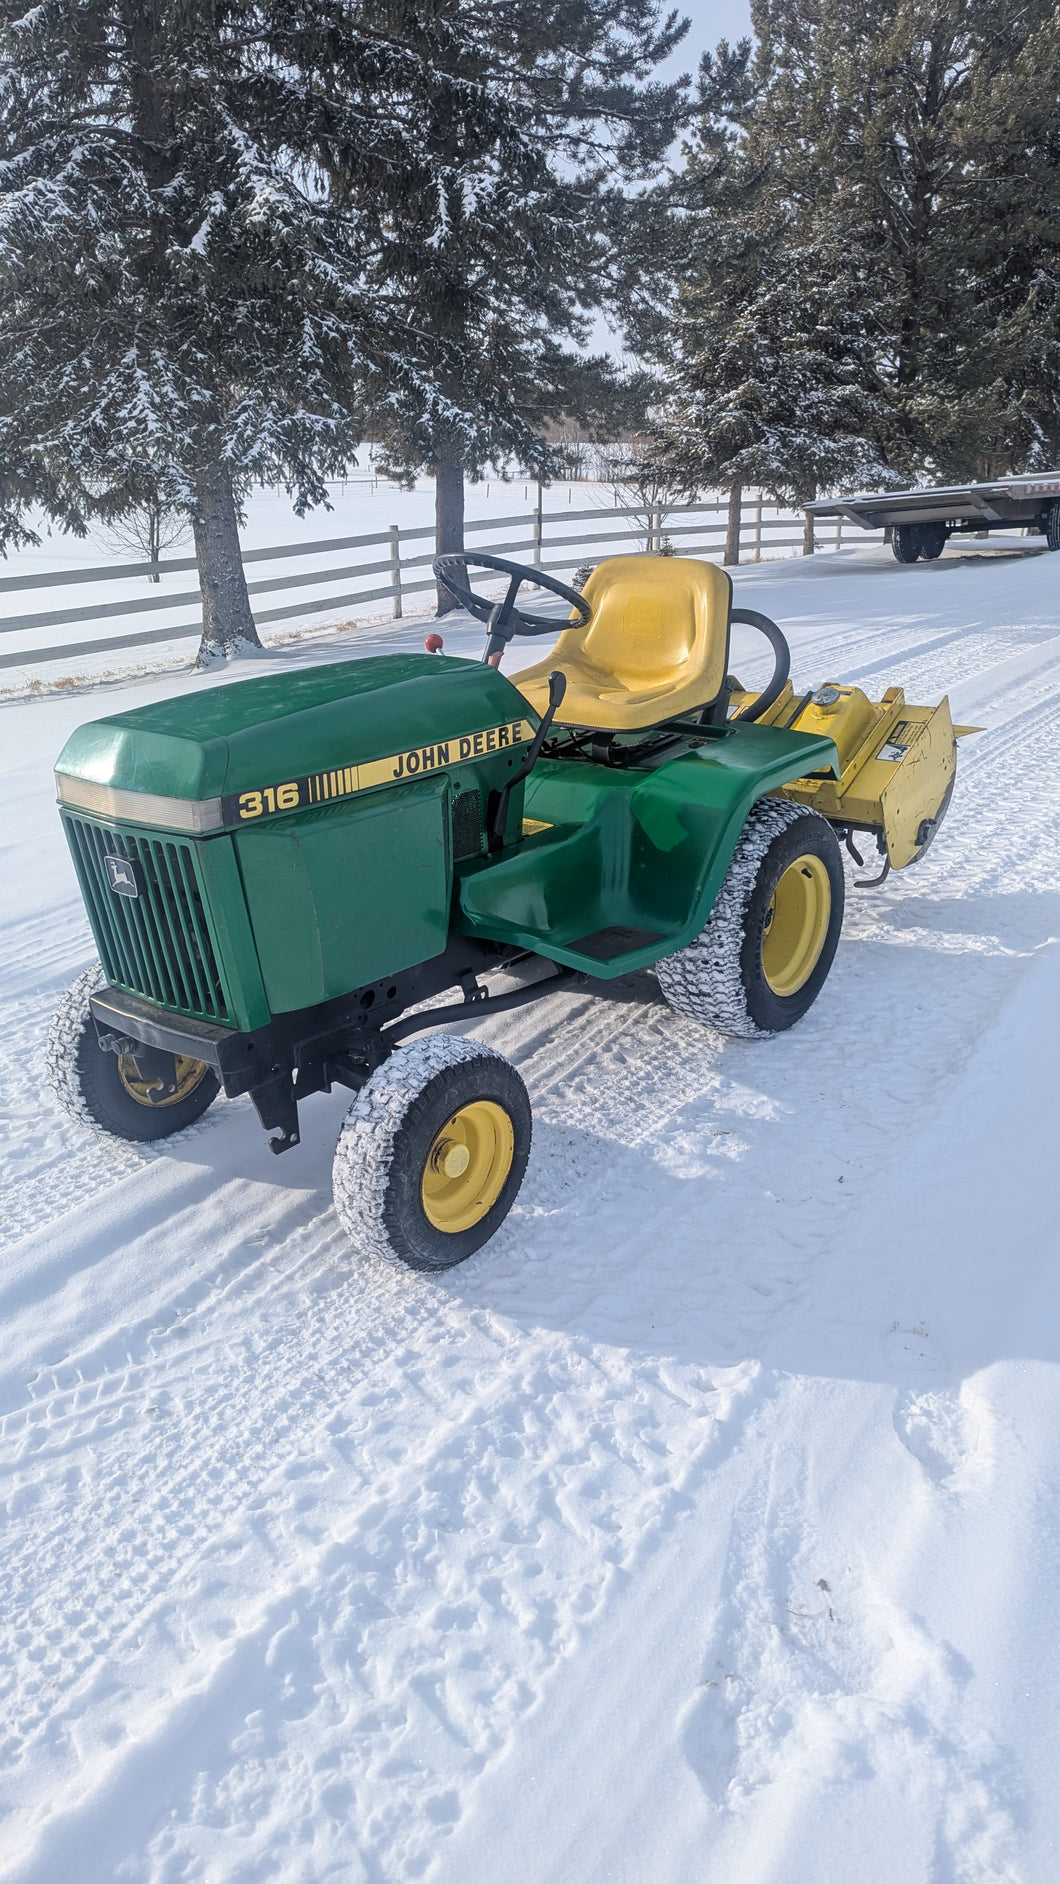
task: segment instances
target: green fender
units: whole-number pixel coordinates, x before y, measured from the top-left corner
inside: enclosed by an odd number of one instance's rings
[[[524,841],[501,854],[458,865],[453,925],[461,932],[509,942],[607,979],[648,964],[691,941],[705,925],[753,803],[781,785],[814,772],[838,773],[837,753],[832,740],[760,725],[735,723],[712,734],[707,743],[652,770],[621,770],[575,761],[541,761],[526,786]]]

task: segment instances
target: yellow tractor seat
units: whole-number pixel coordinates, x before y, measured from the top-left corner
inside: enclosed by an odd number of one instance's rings
[[[556,717],[558,723],[617,731],[641,729],[718,699],[727,672],[731,579],[714,564],[688,558],[628,555],[605,559],[590,575],[583,592],[594,613],[585,630],[564,629],[549,659],[509,677],[540,715],[548,705],[548,675],[559,668],[567,678],[566,694]]]

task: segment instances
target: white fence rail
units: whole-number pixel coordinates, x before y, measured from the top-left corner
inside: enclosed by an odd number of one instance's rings
[[[433,590],[433,527],[390,527],[386,531],[245,550],[243,556],[251,599],[279,593],[293,598],[277,606],[253,607],[257,628],[331,615],[337,626],[353,612],[389,600],[392,618],[401,618],[406,599]],[[712,501],[648,512],[631,507],[543,510],[539,507],[510,516],[469,519],[465,524],[466,547],[503,555],[522,555],[536,567],[558,573],[618,552],[621,545],[655,549],[670,543],[675,553],[720,559],[724,550],[727,505]],[[0,636],[17,637],[19,645],[0,651],[0,669],[27,668],[77,657],[134,650],[198,637],[202,629],[198,587],[182,587],[147,596],[122,595],[117,599],[0,615]],[[75,589],[99,582],[123,586],[146,578],[157,581],[196,570],[195,557],[185,556],[158,561],[106,565],[0,577],[0,598],[51,588]],[[740,561],[756,560],[803,546],[802,517],[753,494],[743,502]],[[130,618],[133,631],[50,644],[51,631]],[[313,557],[314,567],[257,579],[258,565]],[[830,550],[842,547],[844,523],[830,521],[816,530],[817,548]],[[136,632],[136,617],[192,610],[191,618]],[[336,585],[369,581],[373,576],[386,578],[378,585],[335,592]],[[856,531],[858,542],[881,538],[882,534]],[[361,560],[344,560],[356,550],[377,553]],[[294,591],[316,589],[318,595],[294,600]]]

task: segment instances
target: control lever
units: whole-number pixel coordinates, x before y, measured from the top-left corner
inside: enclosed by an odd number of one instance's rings
[[[492,793],[488,835],[488,844],[491,852],[501,848],[504,841],[510,795],[514,787],[524,780],[533,770],[552,725],[555,715],[565,696],[567,682],[565,674],[559,669],[549,675],[549,702],[522,766],[495,797]]]

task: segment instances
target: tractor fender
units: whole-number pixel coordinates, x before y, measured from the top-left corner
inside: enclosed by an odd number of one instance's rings
[[[750,723],[731,723],[692,750],[645,773],[567,761],[541,761],[528,782],[523,842],[501,857],[475,859],[459,868],[454,926],[466,933],[508,942],[605,979],[647,965],[691,941],[705,925],[752,805],[772,790],[811,773],[839,774],[833,740]]]
[[[813,773],[839,777],[838,757],[833,740],[751,723],[727,727],[725,737],[680,758],[650,775],[632,794],[634,837],[630,876],[630,891],[647,916],[652,906],[666,939],[655,957],[686,945],[699,935],[708,920],[751,809],[758,801],[784,784]]]

